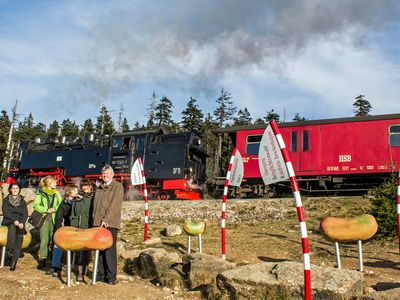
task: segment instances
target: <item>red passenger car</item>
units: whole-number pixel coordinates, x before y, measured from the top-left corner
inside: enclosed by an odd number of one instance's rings
[[[301,189],[311,192],[332,191],[359,191],[366,190],[379,184],[393,172],[399,171],[400,161],[400,114],[369,116],[282,123],[278,123],[281,133],[289,152]],[[260,141],[266,125],[255,125],[251,126],[227,127],[215,131],[221,137],[226,133],[243,156],[244,168],[244,192],[265,193],[258,166],[258,150]],[[289,184],[282,183],[281,185],[289,186]]]

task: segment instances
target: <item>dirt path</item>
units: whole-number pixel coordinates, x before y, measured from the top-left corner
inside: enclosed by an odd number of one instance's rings
[[[265,261],[302,261],[301,243],[296,212],[291,199],[273,201],[267,200],[233,201],[228,202],[226,231],[227,241],[227,260],[240,264],[253,263]],[[7,267],[0,269],[0,299],[145,299],[201,299],[199,292],[187,292],[156,286],[146,280],[123,274],[121,260],[118,284],[114,286],[99,282],[94,286],[87,284],[74,285],[69,288],[57,278],[45,275],[43,271],[36,270],[36,260],[27,252],[19,263],[15,272],[10,272]],[[161,202],[155,201],[150,203],[150,226],[149,235],[162,238],[162,247],[181,254],[185,252],[187,242],[185,235],[168,238],[164,237],[159,233],[168,225],[182,223],[185,218],[206,219],[207,229],[203,236],[203,252],[220,257],[220,201],[209,200],[202,202],[187,202],[173,201]],[[303,199],[310,245],[311,264],[335,267],[334,245],[322,237],[318,230],[320,220],[326,216],[350,217],[368,211],[369,207],[368,200],[363,198],[324,198],[320,199]],[[382,290],[400,287],[400,258],[397,238],[381,240],[373,240],[363,244],[365,291]],[[124,207],[125,224],[120,234],[127,249],[143,247],[143,224],[141,218],[143,211],[143,202],[125,202]],[[342,268],[358,270],[357,246],[353,245],[341,245]],[[194,239],[191,249],[196,250],[197,244]]]
[[[0,299],[61,299],[65,300],[90,299],[141,299],[145,300],[150,299],[177,299],[200,299],[199,293],[188,293],[180,291],[174,291],[168,288],[158,287],[153,285],[149,282],[133,276],[120,275],[117,284],[113,286],[98,281],[96,285],[72,282],[74,283],[69,289],[66,284],[66,274],[64,273],[61,281],[59,278],[46,275],[44,271],[40,271],[36,269],[36,260],[29,254],[25,254],[17,266],[17,269],[13,272],[9,271],[8,267],[0,268]]]

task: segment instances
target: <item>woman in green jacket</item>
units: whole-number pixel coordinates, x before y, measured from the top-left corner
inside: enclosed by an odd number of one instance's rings
[[[78,228],[85,229],[92,227],[92,213],[93,209],[94,187],[93,183],[88,179],[83,179],[80,184],[81,191],[78,196],[81,196],[76,198],[72,205],[70,220],[72,224],[70,225]],[[85,277],[90,258],[90,251],[80,251],[79,253],[77,281],[85,282]]]
[[[45,215],[45,220],[43,224],[40,229],[40,246],[38,255],[39,257],[38,269],[43,269],[46,265],[46,260],[48,257],[49,249],[51,249],[52,239],[54,230],[55,218],[56,212],[58,208],[62,201],[62,197],[56,188],[57,183],[55,178],[52,176],[47,176],[42,178],[40,182],[40,187],[35,197],[33,209],[41,214]]]

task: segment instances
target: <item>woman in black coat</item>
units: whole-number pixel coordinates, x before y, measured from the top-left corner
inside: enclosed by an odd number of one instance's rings
[[[21,249],[23,240],[23,236],[26,232],[25,223],[28,217],[28,212],[26,203],[23,197],[20,195],[21,187],[18,183],[14,182],[9,185],[9,194],[3,200],[2,207],[3,215],[3,219],[1,225],[8,227],[7,242],[7,246],[8,253],[11,258],[10,271],[15,271],[16,265],[21,253]]]

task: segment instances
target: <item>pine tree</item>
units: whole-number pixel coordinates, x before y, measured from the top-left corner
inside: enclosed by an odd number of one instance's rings
[[[130,130],[128,122],[126,118],[123,118],[123,120],[121,126],[121,132],[126,132]]]
[[[276,120],[274,121],[279,122],[280,116],[275,111],[274,113],[274,109],[273,109],[269,112],[268,112],[266,117],[263,118],[267,121],[265,122],[271,122],[269,121]]]
[[[70,137],[75,138],[79,137],[79,126],[74,122],[76,121],[72,121],[68,118],[61,123],[61,132],[62,136]]]
[[[1,112],[0,121],[0,178],[2,178],[4,174],[3,166],[3,162],[6,157],[6,151],[9,134],[11,123],[11,121],[8,115],[6,110],[2,110]]]
[[[397,198],[397,173],[392,173],[389,180],[386,181],[379,186],[370,191],[371,195],[373,196],[372,201],[372,210],[371,214],[375,217],[378,224],[378,236],[380,237],[395,236],[397,233],[396,210]]]
[[[110,135],[115,132],[114,125],[114,124],[111,117],[108,112],[107,108],[103,105],[100,111],[100,115],[97,118],[97,122],[95,126],[96,132],[98,134],[103,134]]]
[[[29,113],[28,117],[25,117],[23,121],[19,123],[15,133],[15,139],[20,141],[25,140],[33,140],[36,136],[37,138],[36,132],[34,126],[35,126],[33,117],[32,113]]]
[[[147,118],[148,116],[147,127],[149,127],[150,128],[155,126],[155,119],[157,103],[156,102],[156,95],[154,90],[153,92],[151,100],[151,101],[147,110],[148,111]]]
[[[218,153],[216,151],[218,147],[218,140],[217,136],[213,132],[217,127],[218,129],[218,125],[213,119],[209,112],[205,118],[203,130],[202,137],[205,150],[208,155],[206,159],[206,176],[211,183],[216,176],[215,171],[215,157]]]
[[[201,110],[199,109],[197,103],[196,105],[197,100],[194,98],[190,97],[190,100],[188,101],[186,109],[182,112],[182,128],[186,131],[190,131],[194,133],[199,136],[201,136],[203,132],[204,123],[203,118],[204,116]]]
[[[306,121],[307,119],[305,117],[301,117],[299,113],[296,113],[293,119],[291,120],[298,122],[302,121]]]
[[[155,120],[157,125],[159,126],[164,125],[164,126],[173,127],[174,123],[172,117],[172,111],[173,105],[171,101],[166,97],[164,96],[160,101],[160,102],[156,107],[154,119]]]
[[[218,125],[220,126],[227,125],[228,121],[232,120],[233,116],[236,112],[237,108],[236,108],[231,100],[232,98],[231,94],[222,88],[220,97],[218,97],[216,101],[218,105],[218,107],[214,110],[213,114],[215,117]]]
[[[365,116],[369,115],[370,110],[371,112],[372,107],[369,101],[365,99],[365,95],[360,95],[354,98],[357,100],[353,103],[353,111],[355,114],[355,116]]]
[[[135,130],[140,128],[141,127],[139,122],[137,120],[134,125],[134,128]]]
[[[234,125],[242,126],[245,125],[249,125],[252,123],[252,119],[250,115],[250,112],[246,109],[248,108],[244,108],[244,110],[239,110],[239,111],[236,118],[234,118]]]
[[[54,139],[61,135],[61,127],[58,121],[54,120],[49,126],[48,130],[47,131],[47,136],[50,138]]]
[[[81,135],[90,134],[94,133],[95,131],[95,129],[93,123],[91,119],[87,119],[82,126]]]
[[[264,119],[260,118],[257,118],[254,122],[255,125],[258,125],[265,124],[265,123]]]
[[[47,136],[46,125],[44,123],[40,122],[34,126],[35,133],[35,137],[45,138]]]

